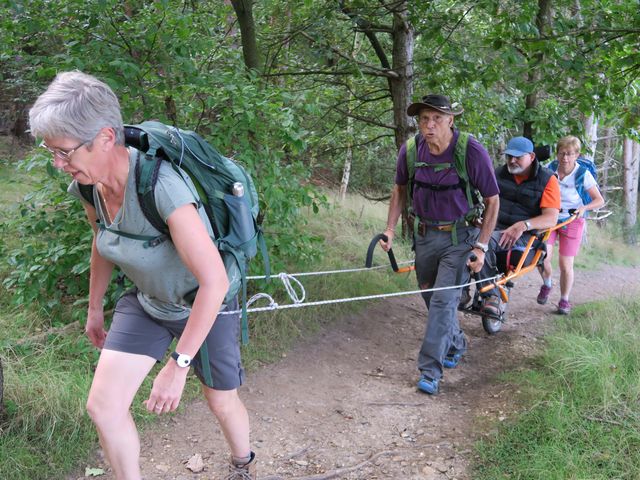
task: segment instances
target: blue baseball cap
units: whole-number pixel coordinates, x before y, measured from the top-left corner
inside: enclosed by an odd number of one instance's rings
[[[520,136],[512,138],[508,143],[507,147],[504,153],[511,156],[518,157],[530,153],[534,152],[534,146],[530,139]]]

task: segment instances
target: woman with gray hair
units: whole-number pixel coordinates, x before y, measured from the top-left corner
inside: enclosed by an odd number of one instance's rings
[[[189,367],[193,366],[211,411],[217,417],[231,451],[228,479],[255,479],[255,454],[250,450],[248,414],[236,390],[245,378],[240,359],[238,315],[219,315],[229,284],[224,265],[212,238],[212,228],[189,180],[176,173],[168,162],[162,162],[155,191],[157,208],[170,230],[170,239],[146,249],[143,242],[122,234],[159,235],[141,211],[136,193],[135,172],[141,152],[124,144],[124,131],[118,99],[108,85],[89,75],[76,71],[59,74],[30,109],[30,127],[33,135],[44,140],[41,145],[53,155],[53,166],[72,176],[69,192],[81,200],[94,232],[90,264],[90,282],[86,332],[90,340],[101,352],[87,402],[87,410],[97,429],[101,445],[118,479],[140,480],[140,441],[129,408],[141,384],[156,362],[162,362],[171,341],[177,340],[176,347],[154,379],[151,392],[145,403],[147,410],[160,414],[174,411],[180,402]],[[103,303],[115,264],[133,283],[137,289],[122,296],[117,303],[109,331],[105,331]],[[93,185],[93,203],[83,201],[79,185]],[[196,288],[197,293],[192,305],[184,297]],[[232,310],[238,309],[236,304],[226,306]]]

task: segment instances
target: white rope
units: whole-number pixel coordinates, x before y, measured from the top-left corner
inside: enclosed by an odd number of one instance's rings
[[[286,290],[294,304],[298,304],[304,302],[306,296],[306,292],[303,286],[300,281],[293,276],[286,273],[280,273],[278,276],[283,283]],[[291,284],[291,279],[299,286],[302,293],[302,298],[298,297],[295,290]]]
[[[302,301],[292,297],[293,304],[280,305],[269,295],[264,293],[260,293],[253,296],[247,301],[247,307],[261,298],[265,298],[269,299],[270,303],[267,307],[247,308],[247,313],[269,311],[293,308],[298,308],[325,305],[337,303],[345,303],[353,301],[369,300],[374,299],[394,297],[399,296],[461,288],[474,285],[478,283],[493,281],[503,277],[500,274],[490,278],[480,280],[476,280],[460,285],[433,288],[410,291],[379,294],[329,300],[302,303],[304,299],[304,289],[300,283],[290,274],[282,273],[277,276],[285,283],[285,278],[295,280],[303,291],[303,296]],[[238,314],[243,310],[236,310],[234,311],[223,311],[218,314]]]
[[[338,270],[334,270],[314,272],[305,272],[301,273],[289,274],[294,277],[310,276],[319,275],[331,274],[346,273],[350,273],[364,271],[368,271],[378,269],[383,269],[390,268],[390,265],[380,265],[382,266],[365,267],[361,268],[357,268]],[[246,276],[247,280],[267,279],[266,275],[262,275],[260,276]],[[412,259],[407,261],[399,262],[397,265],[399,266],[414,263]]]

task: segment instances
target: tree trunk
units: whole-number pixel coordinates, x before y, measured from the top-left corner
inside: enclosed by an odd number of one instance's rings
[[[407,108],[412,101],[413,93],[413,56],[415,39],[414,30],[407,17],[407,1],[400,4],[393,17],[393,56],[392,67],[395,72],[399,74],[398,77],[389,79],[393,108],[396,146],[398,150],[415,131],[415,121],[407,115]],[[402,214],[402,235],[406,238],[412,234],[408,222],[406,205]]]
[[[407,116],[406,110],[412,100],[413,94],[413,63],[414,41],[414,30],[407,17],[407,1],[400,4],[393,15],[393,53],[392,68],[399,76],[389,79],[393,108],[396,146],[398,150],[416,129],[413,119]]]
[[[523,127],[523,136],[533,140],[533,120],[529,119],[530,114],[535,110],[538,104],[538,84],[542,78],[542,74],[541,70],[544,59],[544,54],[540,52],[534,55],[528,62],[529,66],[527,77],[532,90],[525,98],[525,121]],[[538,36],[542,36],[547,27],[550,23],[551,15],[551,0],[538,0],[538,12],[536,16],[536,26],[538,30]]]
[[[615,145],[613,141],[613,137],[615,134],[615,128],[607,127],[603,129],[604,135],[603,154],[602,171],[599,177],[599,184],[603,196],[606,202],[608,196],[609,172],[612,162]]]
[[[623,145],[624,177],[623,181],[624,195],[624,218],[623,227],[625,240],[627,244],[633,245],[637,244],[637,239],[635,233],[635,228],[637,220],[638,181],[640,161],[640,145],[629,138],[625,138]]]
[[[255,24],[253,16],[253,0],[231,0],[232,5],[237,16],[240,28],[244,62],[248,70],[259,70],[260,64],[259,55],[257,45]]]
[[[347,119],[347,131],[348,143],[346,151],[345,160],[343,167],[342,177],[340,186],[339,195],[339,200],[343,203],[345,199],[349,183],[353,154],[352,143],[350,139],[353,133],[353,120],[350,116]]]
[[[352,140],[353,138],[353,125],[354,121],[351,115],[351,104],[353,97],[352,91],[350,88],[348,101],[349,109],[349,114],[347,117],[347,122],[346,137],[347,145],[345,159],[339,193],[339,199],[342,203],[345,200],[349,182],[353,156]],[[358,32],[355,32],[351,56],[355,60],[356,57],[360,49],[361,44]]]
[[[593,112],[591,114],[585,121],[585,145],[587,152],[588,157],[595,161],[598,137],[597,133],[599,121]]]

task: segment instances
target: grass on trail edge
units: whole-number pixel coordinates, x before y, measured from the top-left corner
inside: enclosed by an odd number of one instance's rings
[[[623,298],[588,304],[575,308],[570,316],[546,340],[547,347],[539,359],[537,368],[509,380],[521,391],[522,411],[516,415],[515,420],[499,427],[497,433],[478,444],[479,457],[471,477],[478,480],[501,479],[559,479],[638,479],[640,474],[640,351],[640,331],[637,327],[637,320],[640,316],[640,299]]]

